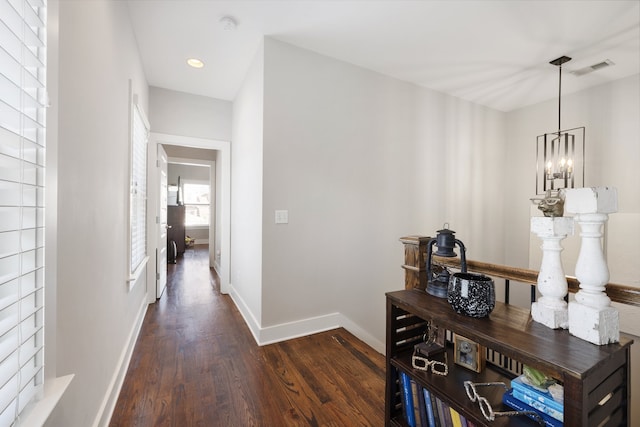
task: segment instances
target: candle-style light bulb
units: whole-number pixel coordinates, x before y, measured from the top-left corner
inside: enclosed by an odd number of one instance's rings
[[[567,171],[568,173],[572,173],[573,166],[573,162],[571,158],[569,158],[567,162]]]
[[[550,175],[552,171],[552,167],[553,165],[551,161],[549,161],[546,166],[546,170],[548,175]]]

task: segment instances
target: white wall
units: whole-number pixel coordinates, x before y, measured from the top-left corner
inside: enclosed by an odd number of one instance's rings
[[[175,163],[169,163],[168,168],[168,178],[169,184],[177,184],[179,176],[182,184],[185,180],[193,180],[209,182],[210,180],[209,174],[210,172],[210,168],[205,166],[200,166]]]
[[[111,393],[123,373],[122,364],[136,337],[137,328],[145,311],[146,282],[144,273],[130,292],[127,286],[128,267],[127,263],[129,131],[130,100],[129,79],[133,81],[134,92],[138,94],[143,108],[147,107],[148,91],[131,26],[126,3],[105,1],[80,2],[60,1],[59,22],[49,22],[50,31],[59,31],[59,82],[49,80],[49,94],[58,94],[58,176],[57,248],[49,248],[57,251],[57,322],[52,349],[56,350],[57,376],[75,372],[75,378],[47,425],[54,426],[85,427],[101,421],[101,417],[117,396]]]
[[[233,241],[231,248],[231,295],[254,334],[259,327],[262,315],[262,218],[263,122],[263,111],[264,67],[263,62],[264,46],[261,45],[253,61],[241,88],[233,104],[232,126],[231,189],[233,196],[231,200],[231,234]]]
[[[185,93],[152,86],[149,90],[150,117],[153,132],[226,141],[231,141],[231,117],[232,107],[231,102],[208,97]]]
[[[245,304],[244,317],[256,319],[252,329],[262,343],[342,325],[381,351],[384,341],[384,292],[404,287],[401,236],[414,233],[433,234],[447,221],[477,259],[501,262],[502,217],[501,210],[503,195],[498,169],[502,166],[503,114],[267,38],[264,49],[264,101],[261,97],[260,64],[255,64],[234,106],[233,160],[234,164],[233,245],[232,262],[240,268],[232,282]],[[274,210],[289,209],[289,224],[274,224]],[[257,108],[264,102],[264,133],[260,133],[262,116]],[[260,225],[255,225],[255,212],[260,213]]]

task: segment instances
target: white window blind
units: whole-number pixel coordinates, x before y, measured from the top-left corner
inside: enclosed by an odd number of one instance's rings
[[[0,426],[9,426],[15,422],[24,408],[39,391],[43,384],[44,338],[44,208],[45,145],[46,7],[45,0],[0,0]]]
[[[141,266],[146,257],[146,210],[147,188],[147,145],[149,130],[148,123],[135,98],[134,100],[132,123],[131,181],[130,198],[130,273],[133,275]]]

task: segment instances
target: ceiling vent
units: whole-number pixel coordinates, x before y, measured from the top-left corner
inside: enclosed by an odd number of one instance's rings
[[[611,60],[608,59],[603,61],[574,71],[570,71],[570,73],[576,76],[582,76],[584,75],[600,69],[615,65]]]

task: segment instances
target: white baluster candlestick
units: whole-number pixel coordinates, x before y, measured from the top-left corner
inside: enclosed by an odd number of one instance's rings
[[[534,320],[552,329],[567,329],[569,325],[567,304],[564,299],[568,291],[567,280],[562,266],[561,255],[562,249],[561,240],[574,233],[573,218],[565,217],[532,217],[531,222],[531,231],[543,240],[541,247],[543,255],[536,285],[541,296],[536,302],[532,303],[531,313]]]
[[[598,187],[565,190],[565,211],[575,214],[575,221],[580,225],[581,247],[576,266],[575,274],[580,284],[580,289],[568,307],[569,321],[569,332],[578,337],[598,345],[602,345],[619,341],[619,317],[617,309],[611,306],[611,301],[605,292],[605,286],[609,279],[609,273],[602,247],[602,229],[608,218],[608,214],[617,212],[617,192],[615,188],[609,187]]]

